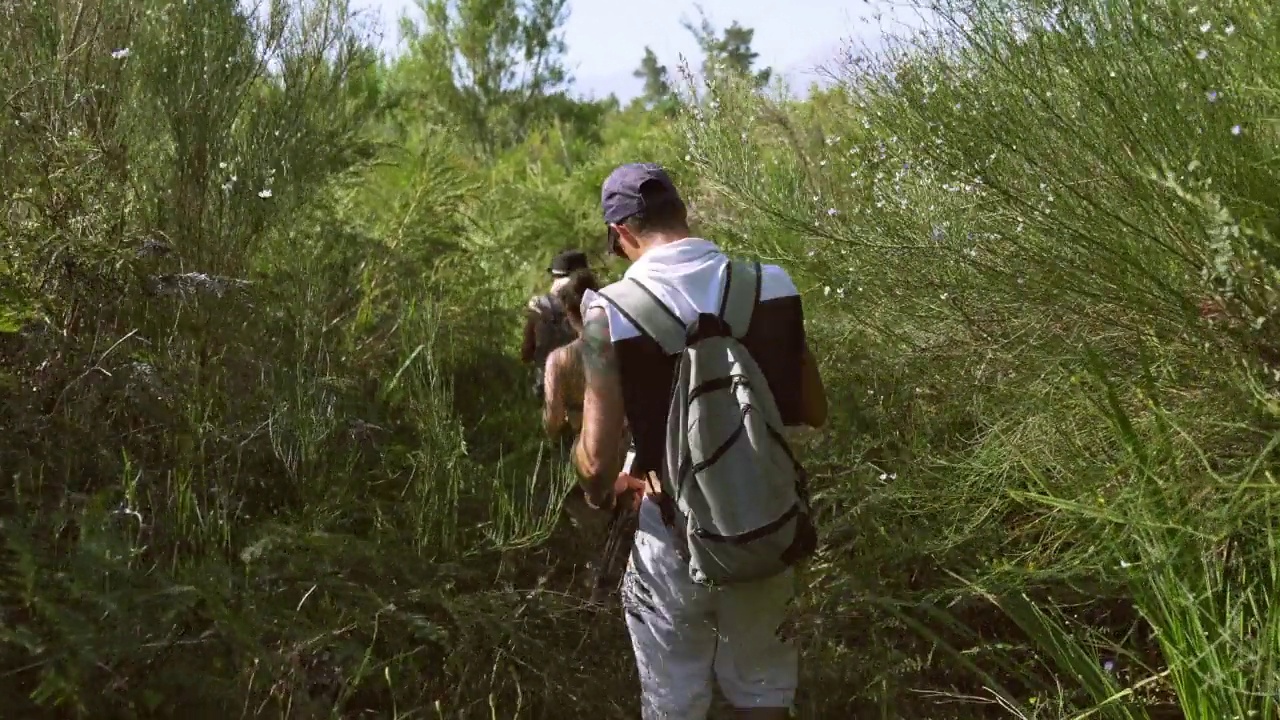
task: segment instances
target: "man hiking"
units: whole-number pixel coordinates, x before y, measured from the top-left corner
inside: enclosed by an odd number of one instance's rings
[[[589,264],[586,255],[579,250],[567,250],[555,256],[547,270],[553,279],[549,292],[532,297],[526,307],[526,319],[523,331],[521,354],[522,362],[533,365],[535,374],[534,391],[539,400],[544,399],[545,363],[552,350],[571,342],[580,335],[572,325],[564,308],[557,297],[557,293],[575,271],[588,270]]]
[[[589,300],[583,318],[585,387],[582,429],[572,456],[587,498],[593,506],[610,507],[629,489],[643,492],[634,544],[622,586],[622,603],[639,671],[644,720],[702,720],[710,709],[712,674],[741,719],[786,719],[798,685],[798,650],[784,630],[796,588],[793,566],[811,553],[816,542],[809,519],[803,472],[786,446],[784,426],[823,425],[827,408],[821,378],[806,343],[801,300],[789,275],[777,266],[732,261],[710,241],[690,236],[685,204],[667,174],[656,164],[618,166],[602,185],[602,205],[611,252],[632,261],[624,277]],[[635,454],[629,474],[619,475],[625,450],[619,442],[624,421],[630,427]]]
[[[557,304],[563,311],[575,335],[571,341],[551,350],[546,357],[543,376],[544,398],[543,423],[548,437],[555,439],[567,430],[577,434],[581,425],[581,406],[584,389],[581,356],[582,339],[580,335],[582,328],[581,311],[584,299],[599,289],[598,282],[591,270],[581,269],[575,271],[552,294]]]

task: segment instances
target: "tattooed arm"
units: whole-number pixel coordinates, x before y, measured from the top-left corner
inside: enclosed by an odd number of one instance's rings
[[[621,443],[625,425],[621,381],[615,353],[610,337],[608,318],[603,308],[590,309],[584,318],[582,358],[584,369],[585,383],[582,428],[574,447],[573,460],[589,503],[596,507],[609,504],[614,482],[622,469],[623,451]]]
[[[828,409],[826,393],[816,359],[806,346],[801,356],[800,373],[801,400],[804,416],[804,423],[813,428],[822,428],[827,419]]]

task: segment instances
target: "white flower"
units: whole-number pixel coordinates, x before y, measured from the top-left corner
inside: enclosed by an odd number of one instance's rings
[[[121,60],[127,58],[130,54],[130,50],[127,48],[123,48],[115,50],[111,54],[113,59]]]
[[[259,192],[258,196],[263,199],[267,199],[271,198],[273,194],[271,190],[269,189],[264,189]]]
[[[1237,136],[1241,134],[1242,130],[1241,126],[1237,124],[1231,128],[1231,133]]]

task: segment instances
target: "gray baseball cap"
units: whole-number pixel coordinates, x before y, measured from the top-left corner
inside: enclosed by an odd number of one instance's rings
[[[604,219],[607,224],[619,223],[645,210],[648,205],[659,203],[665,204],[673,200],[680,201],[680,196],[671,179],[662,167],[654,163],[633,163],[617,167],[603,183],[601,198]]]

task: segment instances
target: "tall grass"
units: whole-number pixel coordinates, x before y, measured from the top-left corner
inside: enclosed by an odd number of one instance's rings
[[[814,630],[817,681],[877,688],[856,702],[875,707],[875,693],[892,693],[903,706],[940,695],[1052,718],[1075,711],[1142,716],[1148,703],[1176,701],[1189,718],[1273,713],[1266,687],[1272,646],[1268,550],[1274,408],[1271,208],[1275,206],[1274,115],[1275,23],[1250,3],[1002,3],[981,1],[932,5],[922,13],[925,32],[887,41],[883,53],[851,48],[838,85],[817,109],[758,97],[730,84],[711,87],[683,124],[710,203],[722,209],[710,227],[730,244],[783,260],[801,277],[824,367],[846,407],[820,446],[830,540],[812,599],[815,624],[836,616],[860,618],[873,658],[904,652],[900,667],[850,668],[850,640]],[[888,637],[907,623],[925,643],[957,650],[941,661]],[[1022,628],[1009,633],[987,598]],[[1092,376],[1111,383],[1101,401]],[[850,702],[818,699],[832,713]]]
[[[1278,712],[1274,452],[1277,422],[1275,79],[1280,61],[1275,15],[1258,2],[948,2],[920,10],[919,32],[874,53],[851,47],[837,87],[805,102],[767,98],[724,77],[687,98],[681,121],[616,108],[588,133],[554,123],[483,162],[402,107],[389,115],[388,74],[344,1],[282,0],[265,3],[90,0],[4,6],[0,34],[0,184],[5,252],[0,262],[0,398],[8,425],[0,444],[5,572],[0,684],[15,714],[456,717],[634,716],[637,692],[621,621],[582,608],[585,541],[562,530],[557,503],[572,482],[559,450],[543,441],[526,371],[514,359],[519,313],[551,252],[574,245],[602,253],[597,186],[612,165],[644,158],[668,164],[688,191],[699,234],[788,267],[800,288],[834,409],[830,427],[806,440],[825,546],[805,575],[801,717],[1270,717]]]
[[[2,682],[11,714],[312,716],[369,712],[407,717],[434,708],[450,717],[488,716],[489,704],[545,714],[564,704],[563,687],[581,682],[573,671],[532,683],[519,669],[583,637],[529,630],[556,622],[575,602],[521,592],[534,565],[513,568],[501,552],[547,539],[557,518],[553,501],[566,479],[555,463],[491,463],[487,453],[537,450],[531,431],[510,438],[506,449],[466,424],[488,400],[464,382],[479,367],[497,397],[515,392],[522,374],[493,341],[508,322],[492,298],[500,283],[468,270],[459,240],[472,232],[467,211],[483,205],[480,173],[458,158],[443,135],[420,139],[404,153],[386,152],[377,126],[383,70],[346,3],[335,0],[263,3],[88,0],[5,6],[0,41],[5,259],[0,351],[7,432],[0,444],[5,490]]]

